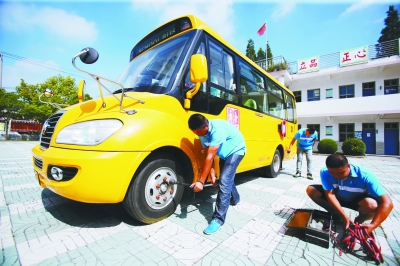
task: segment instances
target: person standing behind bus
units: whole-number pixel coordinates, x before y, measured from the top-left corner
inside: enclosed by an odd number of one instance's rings
[[[307,178],[311,180],[313,179],[312,174],[312,153],[313,147],[318,138],[318,133],[315,129],[311,128],[302,128],[296,133],[290,144],[289,148],[286,152],[290,153],[292,146],[297,139],[297,163],[296,172],[293,176],[297,178],[301,176],[301,171],[303,155],[304,154],[306,155],[307,165]]]
[[[241,132],[233,125],[227,121],[218,119],[208,120],[201,114],[193,114],[188,121],[188,125],[192,132],[198,136],[204,148],[208,148],[206,157],[198,181],[192,184],[194,192],[199,192],[203,190],[203,186],[209,173],[213,162],[216,155],[220,158],[220,162],[224,165],[221,168],[221,175],[219,181],[219,188],[217,196],[215,208],[212,219],[207,227],[203,232],[208,235],[213,234],[218,231],[223,224],[224,224],[229,205],[237,205],[240,201],[240,197],[235,185],[234,180],[237,168],[244,156],[246,151],[246,147],[244,138]]]

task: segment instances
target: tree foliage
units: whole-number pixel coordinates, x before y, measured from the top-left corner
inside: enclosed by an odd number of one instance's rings
[[[12,119],[21,119],[22,117],[21,111],[23,107],[23,103],[19,98],[18,94],[17,94],[13,92],[7,92],[4,88],[0,88],[0,117],[4,118],[6,125],[7,125],[11,118]],[[8,139],[8,132],[6,129],[6,139]]]
[[[269,44],[267,42],[267,58],[272,58],[273,56],[271,49]]]
[[[388,46],[385,42],[390,41],[394,41],[394,49],[398,49],[398,41],[400,37],[400,21],[398,12],[392,4],[387,12],[387,17],[384,21],[386,26],[382,29],[380,38],[378,40],[379,44],[375,45],[376,53],[377,58],[387,57],[396,54],[393,50],[393,45]],[[398,50],[397,52],[398,55]]]
[[[246,50],[246,56],[253,61],[256,62],[256,61],[265,60],[266,58],[265,50],[262,50],[264,49],[260,47],[256,53],[254,46],[254,43],[252,39],[249,39]],[[269,44],[267,44],[267,58],[270,59],[273,57]]]
[[[265,51],[260,47],[257,53],[256,60],[257,61],[261,60],[265,60],[266,59],[265,55]]]
[[[257,58],[254,46],[254,43],[252,39],[249,39],[246,50],[246,56],[253,61],[256,61]]]
[[[387,12],[387,17],[384,21],[384,22],[386,26],[382,29],[380,38],[378,40],[379,44],[380,43],[400,38],[400,21],[399,17],[398,10],[395,9],[393,5],[391,5],[390,7],[389,5],[389,9]]]
[[[21,117],[21,110],[23,107],[23,102],[20,100],[18,95],[14,92],[7,92],[4,88],[0,88],[0,117],[1,117],[8,121],[11,118],[16,119],[20,119]]]
[[[5,107],[0,107],[2,111],[6,110],[6,114],[12,112],[9,118],[15,119],[34,120],[43,123],[51,115],[59,109],[43,102],[50,102],[69,106],[73,104],[78,103],[77,86],[74,79],[69,76],[65,77],[58,75],[49,78],[43,83],[33,85],[26,83],[22,78],[20,85],[16,87],[16,92],[9,95],[6,101]],[[53,90],[54,96],[50,98],[46,98],[43,93],[46,88],[50,88]],[[90,95],[86,94],[84,99],[91,99]],[[2,113],[1,116],[5,117]]]

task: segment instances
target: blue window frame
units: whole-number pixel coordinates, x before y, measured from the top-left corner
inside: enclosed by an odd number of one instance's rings
[[[361,84],[363,85],[363,97],[370,96],[374,96],[375,94],[375,82],[367,82],[369,83],[365,83]]]
[[[384,94],[395,94],[399,93],[399,84],[398,79],[395,79],[391,80],[385,80],[384,83]]]
[[[320,89],[316,89],[312,90],[308,90],[307,92],[307,95],[308,101],[319,101],[320,99]]]
[[[344,86],[340,86],[339,89],[339,98],[353,98],[354,96],[354,85],[346,85]]]

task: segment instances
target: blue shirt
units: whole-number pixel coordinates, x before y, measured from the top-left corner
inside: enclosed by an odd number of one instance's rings
[[[340,199],[348,202],[352,200],[361,194],[369,194],[375,197],[383,196],[386,192],[384,188],[380,183],[376,175],[369,170],[361,166],[354,165],[350,164],[350,173],[348,178],[344,180],[339,180],[330,175],[327,167],[322,168],[320,172],[322,186],[324,190],[330,191],[334,189],[335,196]]]
[[[297,147],[301,149],[302,150],[311,150],[314,143],[314,141],[318,139],[318,134],[316,130],[311,136],[307,136],[306,133],[307,128],[303,128],[303,129],[298,130],[294,137],[297,141]]]
[[[225,159],[229,156],[233,154],[244,155],[246,151],[245,141],[243,136],[241,132],[233,125],[225,120],[216,119],[214,120],[209,120],[209,129],[208,133],[204,136],[199,137],[202,143],[203,147],[217,146],[220,145],[216,155],[222,159]]]

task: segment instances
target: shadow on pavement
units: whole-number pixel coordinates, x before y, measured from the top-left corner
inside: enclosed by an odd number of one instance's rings
[[[116,226],[122,222],[132,226],[142,226],[144,224],[136,220],[127,213],[124,208],[122,203],[114,204],[95,204],[78,202],[59,196],[47,188],[42,191],[41,196],[44,207],[52,216],[61,222],[73,226],[95,228],[100,228]]]

